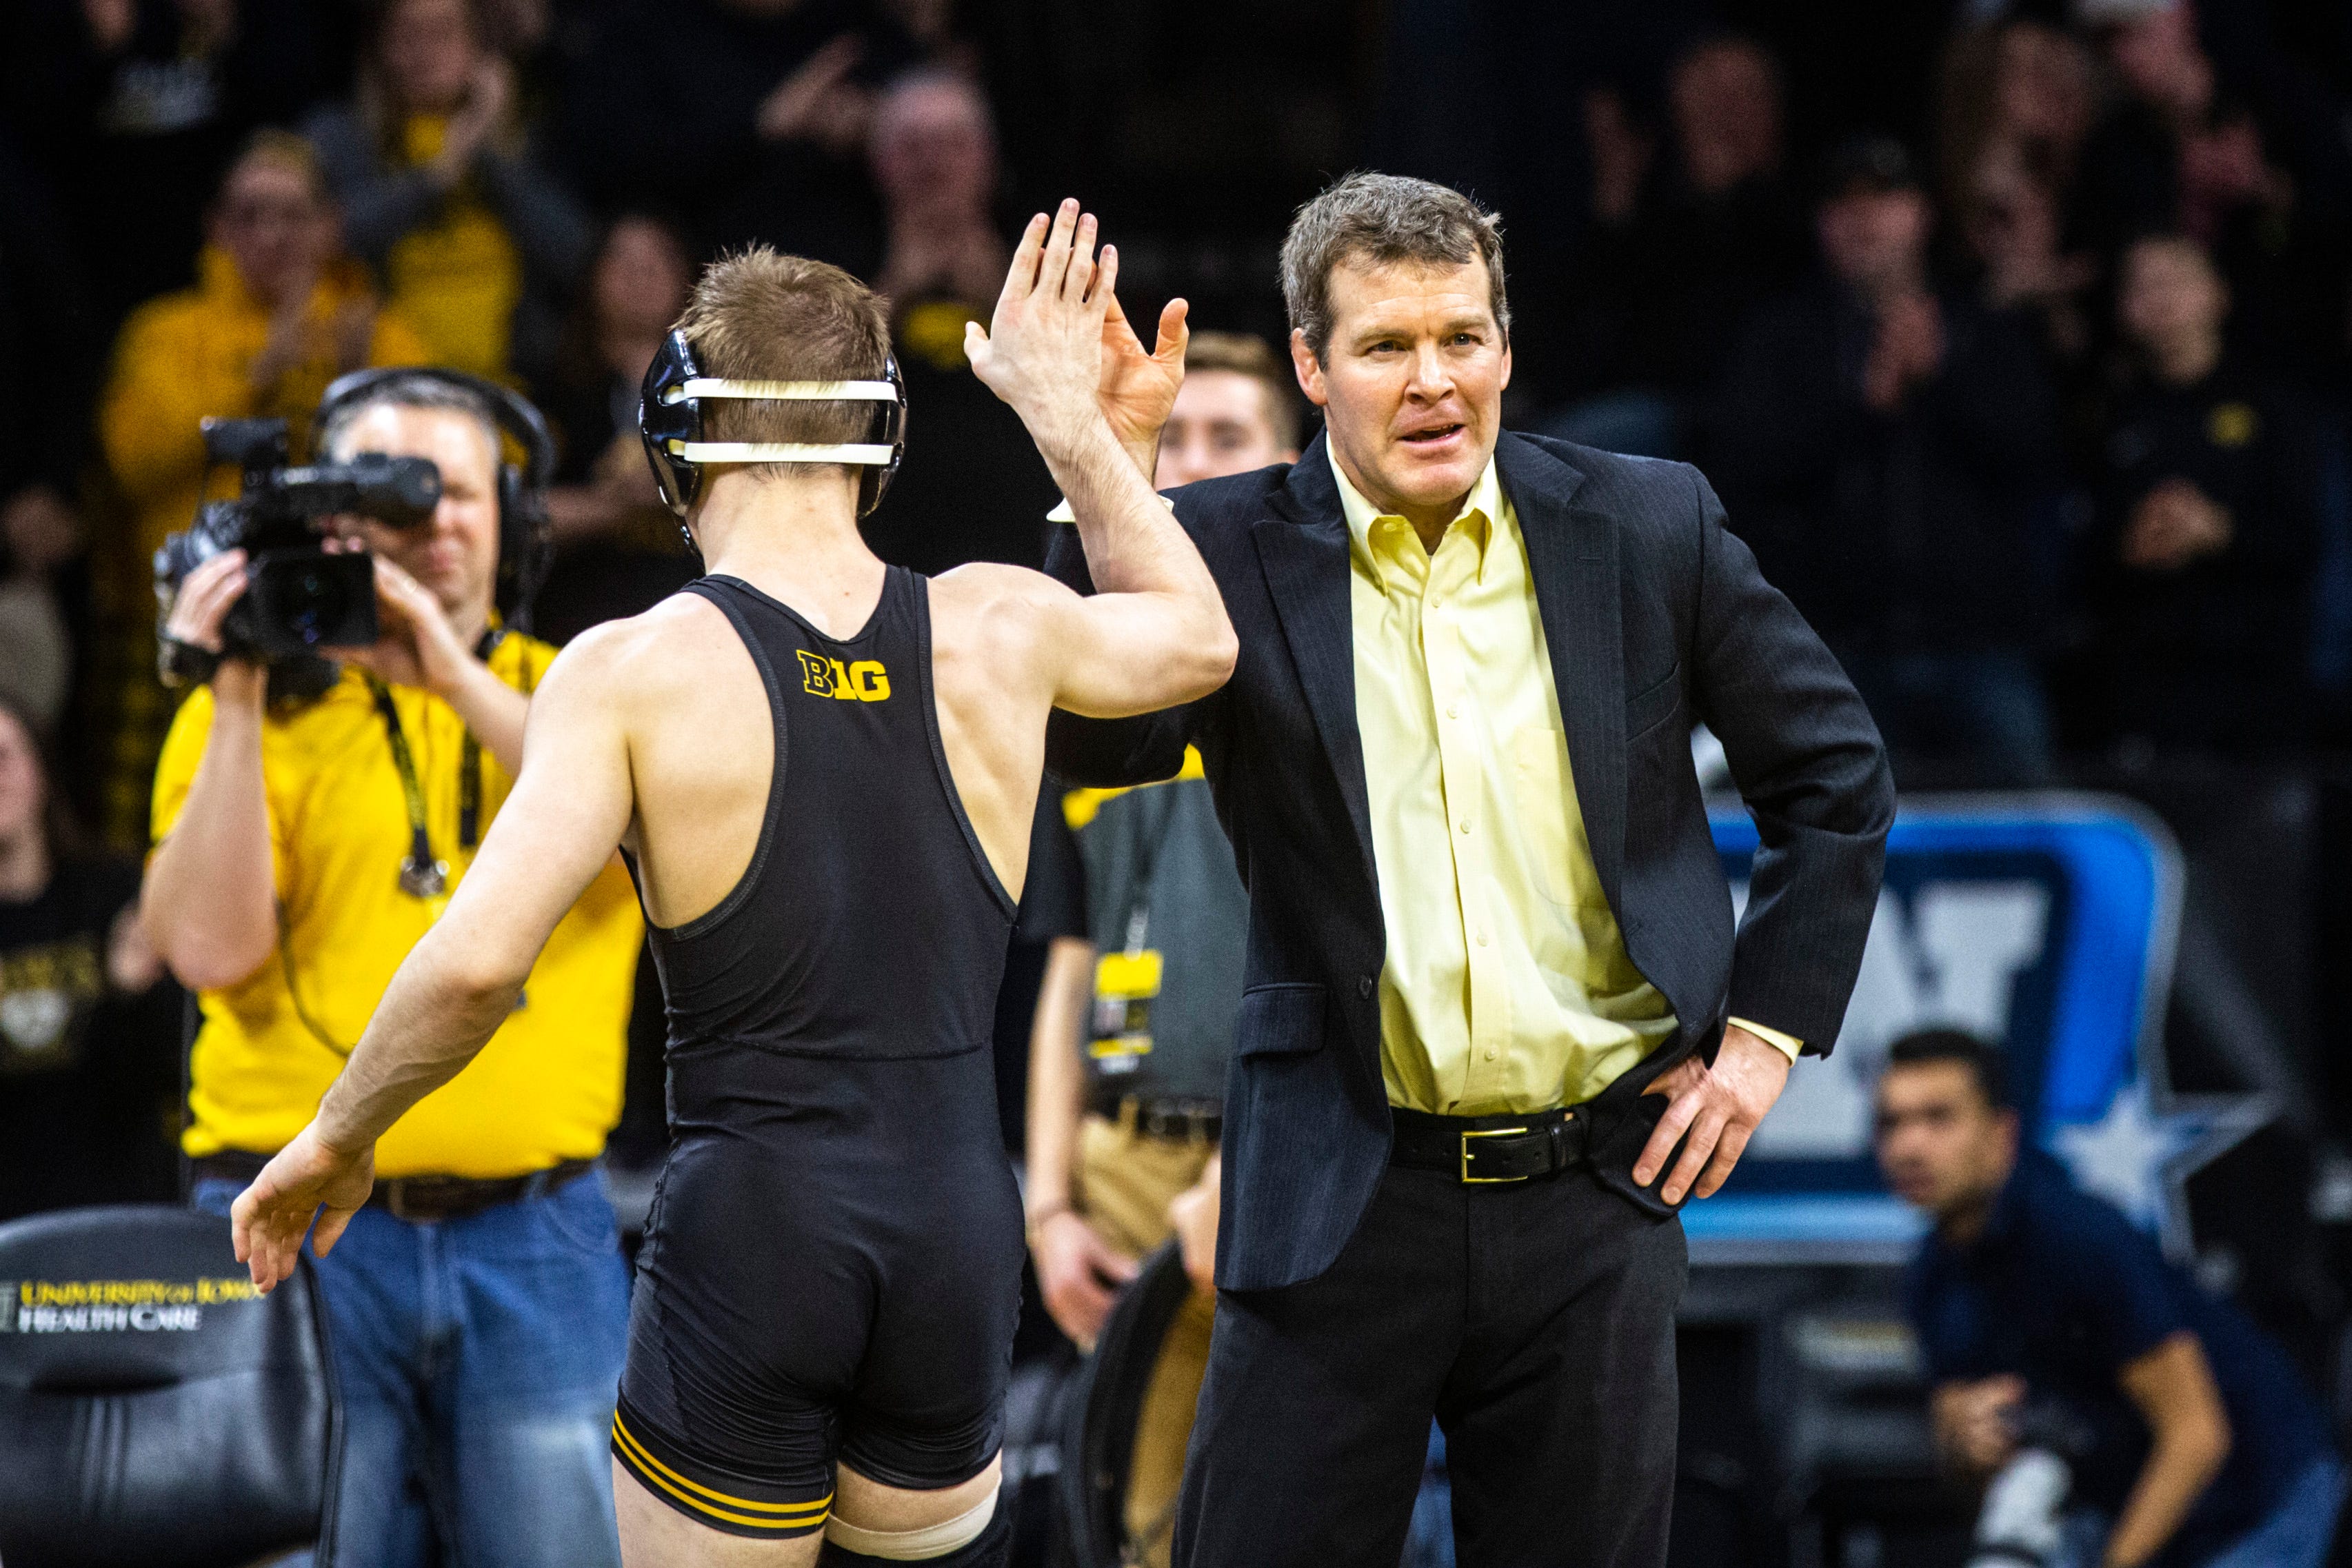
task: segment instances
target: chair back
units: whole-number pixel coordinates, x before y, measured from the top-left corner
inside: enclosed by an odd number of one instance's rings
[[[307,1257],[292,1278],[263,1298],[233,1257],[227,1219],[161,1205],[62,1210],[0,1225],[0,1561],[15,1568],[230,1568],[324,1540],[341,1437],[322,1305]]]

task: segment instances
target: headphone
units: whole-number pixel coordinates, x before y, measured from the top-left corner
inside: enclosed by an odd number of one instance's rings
[[[907,403],[903,381],[894,356],[886,353],[882,380],[810,382],[751,381],[704,377],[683,331],[671,331],[646,374],[639,409],[640,434],[662,498],[681,525],[701,489],[701,464],[780,462],[865,465],[858,489],[858,515],[862,518],[877,507],[898,468],[905,450]],[[789,401],[862,401],[887,404],[877,442],[839,444],[704,441],[702,398]]]
[[[467,373],[447,368],[406,366],[364,369],[345,374],[329,385],[313,415],[313,428],[323,430],[342,407],[365,401],[382,386],[405,379],[427,380],[475,395],[487,405],[497,426],[521,446],[526,458],[521,466],[498,460],[499,552],[494,601],[503,622],[510,629],[529,634],[534,600],[547,577],[553,549],[545,496],[556,465],[556,445],[544,416],[530,402],[508,387]]]

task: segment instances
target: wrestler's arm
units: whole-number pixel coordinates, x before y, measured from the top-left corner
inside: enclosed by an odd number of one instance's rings
[[[265,1291],[289,1276],[315,1214],[317,1253],[327,1254],[372,1189],[373,1144],[408,1109],[463,1069],[509,1016],[554,927],[606,866],[629,826],[634,801],[626,730],[627,702],[614,692],[620,675],[609,637],[592,631],[558,658],[537,689],[527,723],[521,772],[446,910],[398,969],[341,1074],[323,1097],[316,1118],[273,1158],[231,1209],[236,1254]]]

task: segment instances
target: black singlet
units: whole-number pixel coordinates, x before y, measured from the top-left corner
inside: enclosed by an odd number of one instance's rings
[[[742,879],[711,911],[675,930],[648,925],[667,1006],[670,1144],[642,1248],[613,1450],[647,1489],[708,1527],[761,1539],[803,1534],[823,1525],[836,1458],[888,1485],[936,1489],[980,1473],[999,1447],[1024,1250],[1019,1199],[995,1111],[990,1030],[1014,907],[987,861],[949,774],[933,700],[927,579],[892,567],[869,623],[852,637],[835,640],[747,583],[713,575],[687,587],[725,611],[760,669],[774,719],[775,764],[759,843]]]
[[[893,566],[870,621],[856,637],[835,642],[776,601],[732,577],[707,576],[688,587],[727,612],[761,669],[775,714],[775,763],[766,818],[749,868],[733,890],[708,914],[675,929],[648,926],[674,1047],[709,1039],[804,1056],[871,1058],[944,1056],[987,1045],[1013,906],[987,861],[950,778],[932,699],[927,579]]]

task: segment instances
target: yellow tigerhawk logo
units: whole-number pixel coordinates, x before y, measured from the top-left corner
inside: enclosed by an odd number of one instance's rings
[[[860,660],[847,663],[804,650],[796,650],[804,673],[804,691],[842,700],[883,701],[890,696],[889,682],[884,665],[878,660]]]

